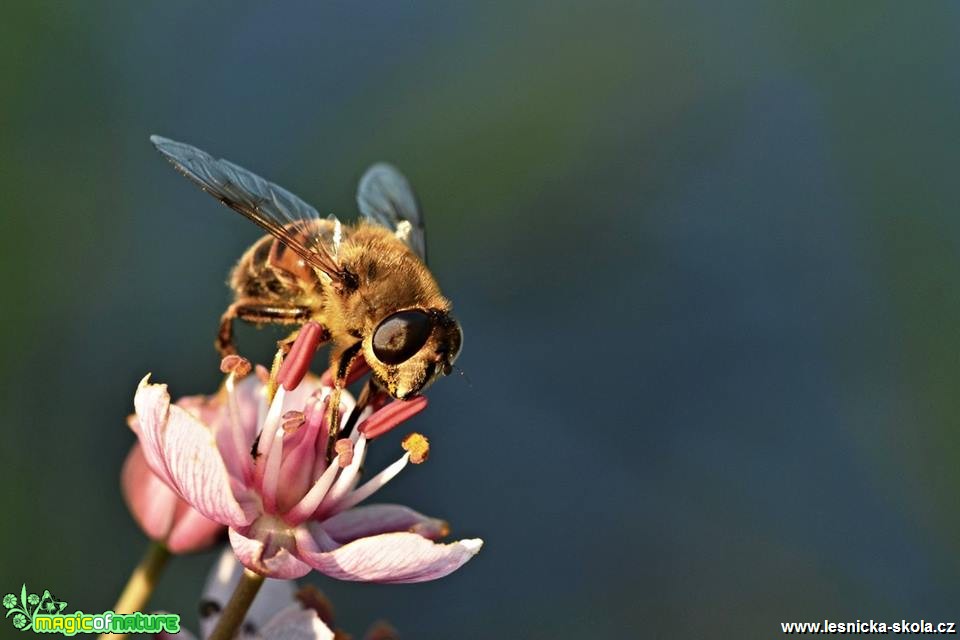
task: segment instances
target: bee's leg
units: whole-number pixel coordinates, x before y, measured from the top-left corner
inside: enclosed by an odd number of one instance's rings
[[[217,338],[215,343],[215,347],[222,357],[236,354],[236,349],[233,339],[233,321],[236,316],[236,304],[231,304],[221,317]]]
[[[286,337],[278,341],[277,344],[278,350],[283,353],[284,358],[289,352],[300,333],[300,329],[298,327]],[[328,337],[324,337],[321,341],[322,343],[327,341]]]
[[[292,324],[302,324],[310,319],[312,311],[309,307],[293,306],[286,307],[266,304],[253,299],[242,299],[230,305],[223,315],[216,345],[221,354],[225,356],[237,352],[234,344],[232,329],[234,318],[258,325],[269,324],[287,325]],[[271,400],[277,387],[277,377],[283,361],[299,332],[298,328],[288,337],[278,342],[278,350],[273,362],[267,384],[267,395]],[[321,343],[328,341],[330,336],[326,329],[320,339]]]
[[[339,356],[333,356],[331,365],[334,369],[333,387],[328,402],[328,414],[329,436],[327,450],[327,460],[332,460],[334,453],[334,448],[340,433],[340,396],[342,391],[346,386],[351,366],[355,363],[358,358],[362,358],[362,343],[358,342],[343,351]]]
[[[221,317],[220,326],[216,342],[217,349],[223,357],[237,352],[233,339],[233,320],[237,319],[256,324],[299,324],[309,320],[313,311],[307,307],[294,306],[286,307],[267,304],[253,299],[242,299],[230,305]],[[285,347],[284,354],[289,350],[295,335],[282,341],[281,348]]]
[[[386,396],[385,392],[380,388],[371,376],[367,381],[358,397],[354,408],[345,423],[341,432],[342,437],[348,437],[356,425],[360,415],[367,406],[373,403],[375,410],[381,401],[379,398]]]

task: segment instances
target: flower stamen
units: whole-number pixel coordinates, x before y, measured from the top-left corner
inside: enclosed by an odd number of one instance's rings
[[[291,410],[283,414],[282,419],[282,428],[285,433],[290,434],[296,432],[299,428],[305,424],[306,420],[305,414],[301,411]]]
[[[344,498],[334,505],[336,511],[341,512],[353,507],[369,497],[385,485],[404,469],[410,459],[410,453],[406,453],[368,481],[345,496]]]
[[[313,485],[296,506],[295,506],[283,517],[286,522],[296,525],[308,519],[316,510],[326,496],[340,469],[337,458],[334,460],[317,479]]]
[[[369,440],[385,434],[401,423],[407,420],[421,411],[426,407],[428,402],[426,396],[420,396],[408,401],[395,400],[377,411],[359,427],[359,431]]]
[[[315,322],[308,322],[301,328],[298,336],[282,364],[277,377],[278,383],[288,391],[294,390],[304,378],[309,369],[313,357],[320,342],[323,332],[322,326]]]
[[[263,426],[259,435],[259,439],[257,447],[257,458],[270,453],[275,435],[281,420],[281,414],[285,392],[284,388],[281,386],[277,390],[270,404],[263,422]]]
[[[248,453],[249,445],[245,437],[245,431],[242,424],[240,414],[239,404],[235,385],[237,376],[236,367],[227,376],[224,385],[227,397],[227,408],[229,415],[229,426],[232,443],[236,460],[244,460]],[[249,472],[250,467],[245,465],[244,475]]]
[[[344,438],[337,441],[334,446],[339,462],[339,467],[344,468],[351,464],[354,454],[354,446],[353,441],[348,438]]]
[[[225,374],[234,374],[238,380],[247,376],[250,372],[252,368],[250,361],[236,354],[226,355],[221,361],[220,371]]]
[[[366,439],[361,436],[355,444],[353,450],[353,454],[351,463],[342,469],[334,484],[327,493],[317,509],[323,512],[329,512],[343,496],[350,492],[354,485],[361,464],[364,458],[364,454],[366,446]],[[340,465],[331,463],[330,467],[335,467]]]
[[[410,461],[414,464],[420,464],[427,460],[429,456],[429,441],[424,435],[414,432],[405,437],[401,444],[402,448],[410,454]]]
[[[278,389],[270,406],[258,444],[259,453],[263,455],[262,478],[262,493],[265,507],[271,511],[275,509],[277,492],[283,449],[283,439],[285,432],[282,427],[282,418],[281,413],[285,396],[285,388],[281,385]]]

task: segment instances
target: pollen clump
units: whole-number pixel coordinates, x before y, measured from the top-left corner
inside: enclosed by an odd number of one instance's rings
[[[305,422],[305,417],[304,412],[292,410],[283,414],[282,419],[282,428],[287,434],[292,433],[299,429]]]
[[[344,438],[336,441],[334,449],[339,457],[339,468],[345,468],[352,463],[354,452],[354,446],[352,441],[348,438]]]
[[[220,365],[221,373],[228,374],[232,373],[238,380],[250,374],[252,367],[250,361],[236,354],[231,354],[223,358]]]
[[[410,462],[414,464],[419,464],[427,460],[429,453],[429,441],[424,435],[414,432],[404,438],[401,444],[402,448],[409,453]]]

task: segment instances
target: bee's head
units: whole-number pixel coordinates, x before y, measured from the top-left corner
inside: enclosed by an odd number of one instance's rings
[[[462,332],[458,323],[446,310],[413,308],[396,312],[381,320],[364,342],[365,357],[373,372],[373,376],[379,385],[393,397],[404,400],[414,397],[441,375],[448,375],[459,353],[462,343]]]

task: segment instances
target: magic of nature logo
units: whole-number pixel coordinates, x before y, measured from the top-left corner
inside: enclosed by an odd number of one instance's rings
[[[55,633],[71,636],[81,633],[178,633],[180,629],[180,616],[175,614],[146,614],[139,612],[123,615],[108,611],[97,614],[88,614],[81,611],[65,614],[66,602],[58,599],[48,590],[44,590],[41,595],[28,592],[24,583],[19,594],[9,593],[3,597],[2,604],[7,611],[5,617],[9,618],[16,629],[38,633]]]

